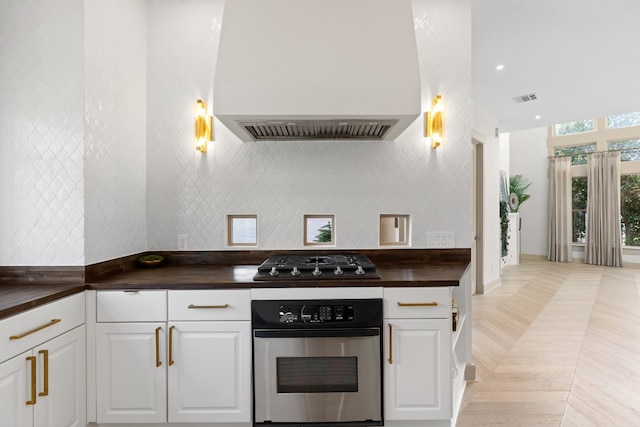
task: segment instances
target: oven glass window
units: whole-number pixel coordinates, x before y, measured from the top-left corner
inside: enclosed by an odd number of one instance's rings
[[[316,393],[339,392],[358,392],[357,357],[277,357],[277,393]]]

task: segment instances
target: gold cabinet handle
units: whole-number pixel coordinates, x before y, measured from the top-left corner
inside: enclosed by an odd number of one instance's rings
[[[49,383],[49,354],[48,350],[39,350],[39,354],[43,355],[43,391],[39,393],[39,396],[48,396],[49,386],[48,381]]]
[[[36,403],[36,357],[32,356],[29,356],[25,359],[31,363],[31,398],[30,400],[26,402],[26,405],[35,405]]]
[[[187,309],[225,309],[229,307],[229,304],[217,305],[198,305],[190,304]]]
[[[169,329],[169,353],[168,362],[169,366],[173,366],[175,362],[173,359],[173,331],[175,327],[176,326],[171,326]]]
[[[390,322],[388,326],[389,330],[389,354],[388,363],[391,364],[393,363],[392,350],[392,340],[393,334],[392,325]]]
[[[48,323],[40,326],[28,331],[21,334],[15,335],[10,336],[9,339],[12,340],[18,340],[37,332],[41,330],[54,325],[62,321],[60,320],[62,319],[53,319]]]
[[[159,335],[161,328],[162,327],[157,327],[155,330],[155,342],[156,362],[156,367],[162,366],[161,365],[160,355],[159,340]]]
[[[438,306],[438,303],[434,301],[435,302],[427,302],[411,303],[397,302],[397,305],[401,307],[434,307]]]

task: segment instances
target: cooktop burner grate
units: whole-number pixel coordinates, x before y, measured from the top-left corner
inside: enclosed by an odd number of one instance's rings
[[[354,254],[356,255],[278,255],[267,258],[258,268],[253,280],[299,280],[303,279],[312,280],[347,279],[376,279],[380,278],[374,265],[367,256]]]

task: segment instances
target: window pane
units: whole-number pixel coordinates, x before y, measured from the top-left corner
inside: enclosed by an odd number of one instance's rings
[[[587,158],[586,154],[591,153],[596,151],[596,143],[581,145],[577,146],[557,147],[554,150],[554,156],[558,157],[563,156],[571,156],[572,160],[572,165],[587,165]]]
[[[587,177],[572,178],[572,209],[573,243],[585,243],[586,218],[587,192]]]
[[[608,116],[607,121],[607,128],[618,128],[634,126],[640,126],[640,112],[635,112],[629,113]]]
[[[640,139],[631,139],[633,140],[628,140],[609,142],[609,150],[614,151],[616,150],[621,151],[621,161],[635,161],[640,160]]]
[[[626,175],[621,176],[621,216],[623,239],[623,244],[627,246],[640,246],[640,174]]]
[[[587,120],[580,120],[572,122],[564,123],[555,125],[555,135],[559,136],[594,131],[595,129],[595,119],[589,119]]]

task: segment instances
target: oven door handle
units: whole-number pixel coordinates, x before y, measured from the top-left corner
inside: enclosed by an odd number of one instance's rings
[[[259,338],[305,338],[328,337],[363,337],[380,336],[380,330],[375,328],[365,328],[361,329],[334,329],[312,330],[254,330],[254,337]]]

